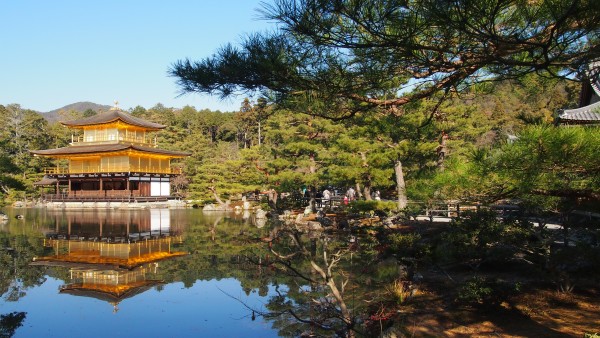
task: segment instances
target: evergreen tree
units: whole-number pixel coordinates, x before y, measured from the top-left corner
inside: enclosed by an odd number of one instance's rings
[[[282,113],[275,114],[266,121],[265,130],[265,147],[269,148],[271,158],[267,165],[272,181],[283,191],[298,191],[305,187],[314,195],[317,189],[326,182],[322,181],[323,168],[327,167],[329,159],[334,156],[329,149],[333,141],[342,131],[342,126],[312,115],[290,112],[286,114]]]
[[[177,80],[182,91],[216,94],[226,97],[238,92],[251,93],[260,91],[283,108],[294,108],[300,100],[322,101],[323,107],[313,113],[335,119],[352,116],[368,107],[376,107],[394,114],[400,106],[427,98],[459,92],[476,84],[497,80],[514,79],[532,73],[561,78],[572,78],[583,73],[587,64],[600,56],[598,37],[600,17],[600,2],[590,0],[545,0],[524,2],[520,0],[471,0],[449,1],[427,0],[405,1],[361,0],[357,1],[321,0],[278,0],[261,11],[265,18],[279,23],[277,32],[251,35],[238,47],[229,44],[220,49],[212,56],[199,61],[181,60],[172,65],[170,72]]]

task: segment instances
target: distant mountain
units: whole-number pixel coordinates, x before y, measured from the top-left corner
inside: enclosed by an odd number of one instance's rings
[[[98,113],[102,112],[107,111],[112,107],[108,105],[102,105],[90,102],[78,102],[71,104],[65,106],[42,114],[47,121],[52,122],[61,120],[60,112],[64,112],[75,111],[83,113],[90,108]]]

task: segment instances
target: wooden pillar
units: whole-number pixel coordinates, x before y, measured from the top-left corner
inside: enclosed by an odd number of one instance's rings
[[[101,195],[104,188],[103,180],[101,176],[99,178],[99,195]],[[105,198],[107,193],[105,189],[104,191],[104,197],[105,195]]]

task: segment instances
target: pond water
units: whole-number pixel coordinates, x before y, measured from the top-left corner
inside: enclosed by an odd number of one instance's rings
[[[244,214],[204,214],[199,209],[102,210],[86,210],[15,209],[5,208],[8,220],[0,223],[0,313],[3,317],[0,333],[14,333],[14,337],[238,337],[278,337],[281,333],[277,323],[254,314],[253,310],[264,311],[269,300],[288,287],[268,276],[264,268],[245,259],[247,251],[251,251],[259,260],[265,243],[250,240],[264,237],[269,233],[268,225],[258,224]]]

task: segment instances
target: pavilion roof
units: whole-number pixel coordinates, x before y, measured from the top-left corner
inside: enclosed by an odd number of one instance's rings
[[[592,123],[600,123],[600,101],[583,107],[572,109],[566,109],[559,115],[559,119],[563,122],[569,122]]]
[[[147,281],[136,282],[125,285],[114,286],[99,284],[72,284],[61,287],[59,292],[79,296],[89,297],[109,302],[118,302],[144,292],[152,287],[156,285],[164,284],[164,281],[154,280],[145,280]]]
[[[135,117],[130,114],[119,109],[113,109],[109,110],[109,111],[85,118],[71,121],[67,121],[61,122],[63,125],[76,128],[86,126],[92,125],[105,124],[118,121],[119,120],[127,124],[144,128],[151,130],[155,130],[164,129],[166,126],[156,123],[148,121]]]
[[[46,176],[44,176],[41,180],[33,183],[34,186],[43,186],[52,185],[56,184],[57,180],[57,179],[50,178]]]
[[[184,256],[188,254],[184,252],[176,252],[160,251],[162,252],[146,253],[137,257],[127,258],[123,258],[99,255],[99,253],[69,253],[51,256],[35,257],[35,265],[47,265],[51,266],[55,265],[62,266],[109,266],[130,269],[140,266],[144,264]],[[114,247],[114,251],[125,250],[135,244],[125,243],[102,243],[106,245]]]
[[[30,152],[36,155],[45,156],[77,155],[81,155],[97,153],[107,153],[121,151],[130,149],[148,153],[167,155],[177,157],[183,157],[191,155],[190,153],[177,151],[166,150],[157,148],[147,147],[131,144],[115,143],[117,144],[84,145],[86,146],[70,146],[59,148],[43,150],[31,150]]]

